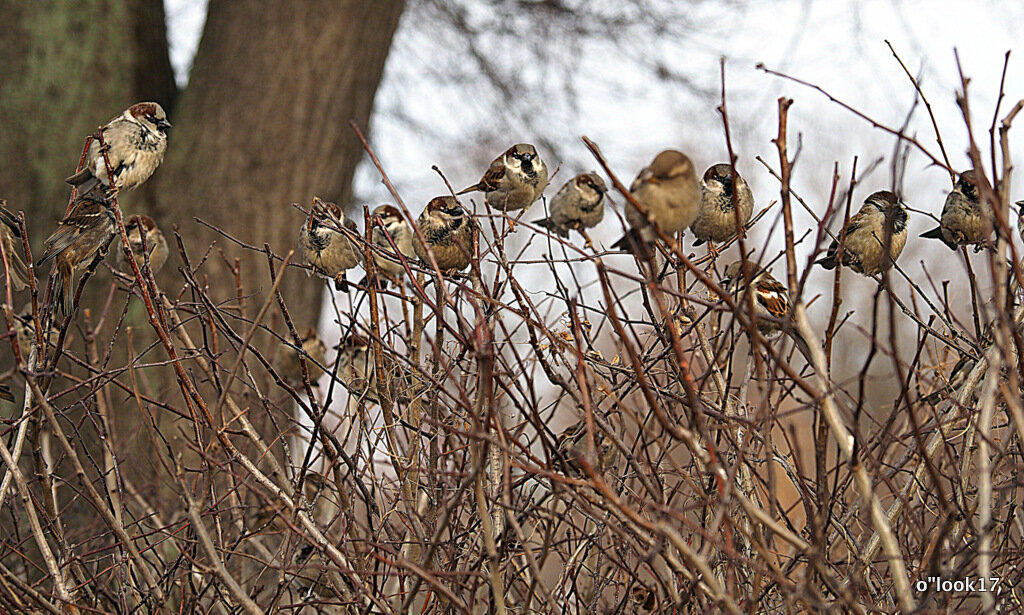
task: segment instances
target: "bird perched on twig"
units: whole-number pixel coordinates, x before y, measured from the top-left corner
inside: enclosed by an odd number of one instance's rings
[[[585,419],[569,426],[558,436],[557,445],[558,452],[565,461],[565,474],[572,477],[583,477],[587,475],[580,461],[585,460],[588,448],[586,426]],[[618,458],[618,450],[611,442],[607,441],[602,431],[595,427],[594,438],[597,467],[593,468],[598,473],[613,468]]]
[[[493,161],[479,182],[456,194],[460,195],[475,191],[484,192],[487,204],[492,208],[505,211],[519,210],[527,208],[540,198],[548,183],[548,172],[546,166],[533,145],[520,143],[513,146]]]
[[[594,172],[578,174],[565,183],[550,201],[549,217],[534,221],[538,225],[556,232],[560,237],[569,238],[568,229],[574,229],[583,233],[585,229],[596,227],[603,220],[607,188],[602,178]]]
[[[736,235],[737,230],[734,206],[739,213],[739,223],[744,226],[752,215],[754,204],[753,195],[747,183],[737,172],[734,179],[732,166],[728,164],[716,164],[707,169],[702,179],[701,202],[697,216],[690,228],[696,240],[693,245],[700,245],[708,241],[723,243]]]
[[[310,266],[314,272],[326,279],[334,281],[336,290],[347,292],[346,271],[361,263],[360,252],[354,238],[358,236],[358,231],[354,222],[346,219],[341,209],[334,203],[324,201],[314,196],[307,221],[300,228],[298,247],[300,262]]]
[[[273,362],[274,369],[283,381],[294,388],[303,384],[303,375],[300,358],[305,357],[306,366],[311,386],[318,386],[318,380],[325,373],[321,366],[325,366],[326,347],[323,341],[318,337],[316,329],[312,327],[306,327],[297,331],[301,342],[301,351],[289,342],[282,342],[277,348]]]
[[[163,108],[156,102],[141,102],[131,106],[100,129],[106,149],[111,171],[114,177],[114,186],[120,190],[133,189],[146,181],[163,161],[167,146],[166,130],[171,127]],[[87,193],[101,183],[109,190],[110,181],[99,139],[93,139],[89,146],[83,168],[65,181],[77,188],[79,194]]]
[[[896,195],[888,191],[879,191],[868,196],[859,212],[851,217],[838,238],[843,242],[842,264],[861,274],[869,276],[876,274],[891,266],[897,259],[905,246],[907,235],[907,220],[908,216],[905,206]],[[826,256],[815,262],[826,269],[834,269],[837,265],[838,241],[833,241],[827,251]],[[889,251],[885,250],[887,241]]]
[[[953,189],[947,196],[942,212],[939,226],[920,235],[924,238],[940,239],[946,246],[955,251],[962,245],[976,245],[978,249],[990,238],[994,229],[993,213],[988,202],[980,197],[979,188],[979,178],[974,169],[969,169],[961,173]]]
[[[339,342],[337,349],[338,376],[346,385],[353,397],[358,397],[374,403],[379,403],[378,379],[373,345],[369,340],[356,333],[350,333]],[[391,401],[409,401],[417,389],[410,371],[392,356],[385,352],[381,358],[381,362],[385,376],[384,381],[385,391]]]
[[[23,251],[22,236],[18,218],[6,208],[7,201],[0,198],[0,241],[2,241],[4,251],[6,255],[11,287],[15,291],[24,290],[29,284],[27,267],[22,256]]]
[[[749,288],[753,290],[753,304],[755,324],[760,334],[767,340],[776,339],[784,330],[792,337],[799,351],[811,363],[810,348],[806,341],[795,328],[785,326],[791,317],[790,312],[791,306],[787,288],[772,276],[768,270],[760,270],[754,262],[744,259],[732,263],[726,267],[722,280],[723,286],[735,300],[738,310],[748,313],[748,307],[745,290]]]
[[[145,239],[146,247],[149,253],[149,262],[151,270],[155,275],[163,266],[169,257],[169,248],[165,236],[151,217],[144,215],[134,215],[126,222],[125,227],[130,247],[136,261],[141,270],[146,261],[143,249],[142,229],[145,229]],[[131,267],[122,249],[117,251],[117,263],[119,269],[130,273]]]
[[[373,245],[375,249],[371,251],[371,258],[378,271],[399,286],[406,270],[388,239],[388,235],[400,254],[407,259],[415,258],[415,253],[413,245],[413,233],[410,226],[396,207],[388,204],[384,204],[375,208],[371,215],[372,230],[371,235]]]
[[[644,243],[649,244],[654,242],[656,235],[649,221],[653,221],[666,235],[672,235],[689,227],[696,219],[701,200],[699,184],[692,162],[685,154],[675,150],[667,150],[658,154],[649,166],[643,168],[629,188],[631,196],[646,209],[646,215],[637,210],[632,204],[627,204],[625,216],[632,229],[612,246],[615,248],[630,251]]]
[[[440,196],[431,200],[417,220],[417,226],[426,241],[426,247],[416,236],[413,241],[415,253],[429,267],[430,263],[428,252],[433,255],[439,269],[443,272],[462,271],[470,265],[472,255],[474,234],[476,230],[476,225],[456,199],[450,196]]]
[[[67,315],[72,313],[74,296],[74,277],[77,270],[89,268],[94,260],[105,257],[108,245],[116,234],[116,218],[107,201],[97,189],[77,197],[68,215],[58,223],[58,227],[45,241],[46,250],[36,266],[52,261],[50,275],[53,280],[52,295],[47,294],[47,303],[56,300],[57,313]]]
[[[34,319],[33,318],[32,303],[28,302],[14,318],[14,325],[16,340],[19,346],[22,357],[27,362],[30,356],[31,346],[36,340]],[[56,343],[59,335],[59,331],[52,323],[43,334],[43,344],[48,346]]]

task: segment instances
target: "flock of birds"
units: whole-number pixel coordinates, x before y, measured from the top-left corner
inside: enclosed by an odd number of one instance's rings
[[[101,128],[91,141],[82,168],[66,180],[76,191],[72,206],[45,243],[45,251],[38,264],[52,263],[45,305],[65,317],[74,311],[75,275],[103,258],[118,232],[112,201],[118,191],[134,189],[150,178],[164,159],[170,123],[162,107],[153,101],[134,104]],[[416,258],[427,271],[456,272],[470,267],[477,224],[457,198],[466,193],[481,192],[489,208],[507,212],[525,210],[541,198],[548,185],[548,168],[531,144],[515,144],[493,161],[479,182],[456,194],[432,198],[413,226],[393,204],[373,209],[370,254],[377,284],[398,283]],[[641,170],[631,185],[625,215],[630,229],[613,247],[640,255],[661,238],[689,230],[695,244],[727,242],[749,223],[755,203],[750,187],[731,164],[714,164],[699,181],[691,160],[682,152],[666,149]],[[841,264],[869,277],[895,263],[907,241],[907,209],[893,192],[881,191],[871,194],[817,263],[829,270]],[[343,290],[347,289],[346,272],[363,263],[365,253],[357,227],[338,205],[314,197],[308,216],[300,228],[297,252],[302,263]],[[969,169],[961,173],[942,210],[940,225],[921,236],[938,239],[954,250],[964,245],[982,246],[990,241],[995,228],[991,206],[980,194],[979,175]],[[600,175],[590,172],[573,176],[550,198],[548,217],[534,222],[566,239],[572,229],[585,236],[604,219],[608,188]],[[747,287],[753,290],[757,327],[769,339],[782,331],[790,306],[786,287],[750,260],[744,259],[727,266],[722,283],[738,298]],[[168,242],[152,218],[137,214],[124,223],[135,262],[156,272],[168,260]],[[18,218],[0,200],[0,233],[11,289],[22,292],[28,285]],[[302,331],[303,354],[323,365],[323,345],[312,328]],[[1024,200],[1018,226],[1024,236]],[[125,267],[125,253],[117,249],[119,266]],[[281,368],[294,378],[294,364]],[[299,351],[292,348],[293,363],[298,364]]]

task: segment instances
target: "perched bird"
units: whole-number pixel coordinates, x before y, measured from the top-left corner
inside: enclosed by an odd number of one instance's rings
[[[321,366],[325,366],[326,347],[323,341],[319,338],[315,329],[311,327],[306,327],[298,331],[302,346],[301,352],[289,342],[282,342],[277,348],[273,361],[274,369],[283,381],[294,388],[303,384],[303,374],[301,364],[301,357],[305,357],[306,366],[311,386],[318,386],[318,380],[325,373]]]
[[[14,327],[16,339],[22,356],[26,362],[29,358],[32,344],[36,341],[35,328],[31,302],[28,302],[14,318]],[[59,331],[52,323],[44,333],[43,343],[50,347],[58,341]]]
[[[0,198],[0,241],[2,241],[4,251],[6,255],[11,286],[14,291],[24,290],[28,285],[28,271],[22,255],[23,251],[22,236],[20,229],[18,218],[6,208],[6,200]]]
[[[50,275],[53,279],[52,294],[47,296],[47,303],[56,298],[57,313],[69,315],[73,310],[74,278],[76,271],[88,268],[96,257],[104,258],[107,247],[116,234],[116,222],[114,214],[98,191],[93,190],[77,197],[68,215],[58,223],[58,227],[45,241],[46,250],[36,266],[52,261]]]
[[[723,243],[736,235],[737,230],[734,209],[734,198],[739,215],[739,223],[744,226],[749,220],[753,211],[754,201],[752,193],[746,181],[736,172],[734,184],[732,167],[728,164],[717,164],[707,169],[703,177],[701,195],[701,203],[697,216],[690,228],[696,240],[693,245],[700,245],[708,241]]]
[[[548,218],[537,220],[533,223],[553,231],[562,237],[568,238],[568,229],[580,231],[597,226],[603,220],[607,189],[603,179],[593,172],[579,174],[563,185],[551,200]]]
[[[473,241],[476,225],[456,199],[450,196],[440,196],[431,200],[417,220],[417,226],[426,241],[426,247],[416,236],[413,241],[416,255],[429,266],[430,262],[427,247],[433,256],[441,272],[448,272],[464,270],[470,265],[473,246]]]
[[[171,126],[162,107],[156,102],[143,102],[134,104],[101,128],[111,170],[114,176],[114,186],[120,190],[132,189],[145,182],[162,162],[167,148],[166,130]],[[94,139],[89,146],[83,168],[65,181],[77,188],[79,194],[87,193],[101,182],[108,190],[110,186],[106,164],[98,138]]]
[[[978,177],[973,168],[961,173],[953,189],[946,198],[939,226],[920,235],[920,237],[939,239],[952,250],[956,251],[962,245],[976,245],[979,249],[991,236],[994,229],[992,208],[985,200],[980,198],[978,181]]]
[[[793,327],[786,328],[785,324],[790,317],[791,306],[787,288],[777,280],[766,270],[759,270],[754,262],[747,260],[738,260],[726,267],[722,280],[724,287],[732,296],[737,305],[737,309],[747,313],[748,306],[745,292],[747,288],[753,289],[753,303],[755,323],[760,334],[767,340],[776,339],[784,330],[792,338],[798,351],[804,356],[808,363],[812,363],[810,346],[800,333]]]
[[[311,267],[313,271],[322,277],[334,281],[336,290],[347,291],[346,271],[358,265],[361,261],[359,248],[353,239],[358,233],[355,223],[346,219],[341,209],[336,204],[314,197],[308,219],[300,228],[298,246],[301,262]]]
[[[504,153],[493,161],[481,180],[476,184],[461,191],[458,195],[476,191],[484,192],[487,204],[492,208],[507,211],[518,210],[527,208],[540,198],[548,182],[548,172],[545,164],[538,154],[534,146],[529,144],[518,144],[511,147]]]
[[[631,229],[626,235],[614,244],[614,248],[630,251],[641,243],[651,243],[657,238],[648,220],[653,220],[664,233],[671,235],[688,228],[696,219],[701,200],[699,184],[692,162],[686,155],[675,150],[667,150],[658,154],[649,166],[644,168],[630,186],[630,194],[648,211],[646,216],[628,203],[625,214]]]
[[[905,245],[907,236],[907,212],[904,204],[890,191],[878,191],[869,196],[858,213],[851,217],[839,236],[843,244],[842,264],[864,275],[874,275],[887,268],[898,259]],[[837,266],[838,241],[833,241],[823,258],[815,262],[829,271]],[[887,227],[890,233],[888,255],[885,249]]]
[[[586,428],[586,422],[582,420],[569,426],[558,436],[557,445],[558,452],[565,461],[565,474],[572,477],[583,477],[587,475],[581,463],[585,459],[588,448]],[[618,450],[611,442],[607,441],[602,431],[595,427],[594,436],[595,449],[597,456],[597,467],[593,468],[596,472],[612,469],[618,458]]]
[[[789,317],[790,305],[787,289],[766,270],[759,270],[754,262],[747,260],[738,260],[727,266],[722,279],[723,287],[732,295],[740,310],[747,311],[747,305],[744,292],[748,287],[753,289],[754,314],[758,331],[767,339],[773,339],[782,332],[784,320]]]
[[[352,395],[374,403],[379,403],[379,396],[373,347],[369,340],[356,333],[350,333],[335,347],[338,351],[337,360],[338,366],[337,373]],[[385,390],[393,401],[408,401],[413,393],[414,387],[411,373],[385,352],[381,362],[385,373]]]
[[[388,239],[388,235],[400,254],[409,259],[415,258],[415,252],[413,246],[413,233],[410,226],[396,207],[385,203],[375,208],[372,213],[371,223],[373,224],[371,234],[372,242],[379,250],[372,250],[371,255],[374,265],[385,277],[399,284],[406,271],[402,263]]]
[[[131,216],[125,225],[129,244],[135,259],[141,270],[145,263],[145,258],[143,251],[142,229],[145,229],[145,241],[149,254],[149,261],[152,272],[156,274],[167,261],[169,254],[169,248],[165,236],[151,217],[144,215]],[[117,267],[123,271],[130,272],[130,265],[122,250],[117,250]]]

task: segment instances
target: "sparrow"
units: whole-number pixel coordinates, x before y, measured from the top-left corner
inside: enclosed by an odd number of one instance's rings
[[[119,190],[129,190],[137,187],[146,181],[163,161],[167,146],[166,130],[171,126],[162,107],[156,102],[142,102],[134,104],[101,128],[111,170],[114,176],[114,186]],[[78,189],[79,194],[87,193],[101,182],[109,191],[110,185],[106,164],[98,139],[93,139],[89,146],[83,168],[65,181]]]
[[[789,317],[790,305],[787,289],[766,270],[759,271],[755,263],[748,260],[738,260],[727,266],[721,280],[724,289],[731,294],[740,310],[747,310],[747,305],[744,292],[748,287],[747,279],[751,280],[748,286],[754,290],[754,314],[758,331],[767,339],[773,339],[782,332],[785,319]]]
[[[693,245],[700,245],[708,241],[723,243],[737,234],[736,217],[734,213],[734,197],[739,213],[739,223],[745,225],[749,220],[753,211],[754,201],[752,193],[747,183],[737,172],[734,184],[732,167],[728,164],[717,164],[707,169],[703,177],[701,193],[701,202],[697,216],[690,228],[696,239]]]
[[[876,274],[887,268],[898,259],[905,245],[907,236],[907,212],[904,204],[890,191],[878,191],[868,196],[859,212],[850,218],[846,226],[840,234],[840,239],[844,241],[842,264],[849,267],[858,273],[869,276]],[[827,251],[826,256],[815,262],[830,271],[837,266],[836,256],[838,249],[838,241],[833,241]],[[888,256],[884,248],[887,224],[891,235]]]
[[[378,388],[373,348],[369,340],[356,333],[350,333],[335,347],[337,351],[338,375],[352,395],[378,404]],[[399,364],[395,358],[385,353],[381,360],[386,374],[385,389],[394,401],[399,400],[407,402],[411,397],[414,388],[411,373]]]
[[[105,198],[98,191],[94,190],[77,197],[68,215],[58,223],[58,227],[45,241],[45,250],[37,266],[53,261],[49,275],[53,278],[52,296],[48,294],[47,302],[57,299],[56,307],[59,314],[70,315],[73,308],[75,271],[88,268],[96,257],[105,258],[107,246],[116,235],[116,222],[114,214]]]
[[[656,237],[648,219],[653,220],[664,233],[671,235],[687,229],[696,219],[701,201],[699,185],[692,162],[686,155],[675,150],[667,150],[658,154],[649,166],[642,169],[630,187],[630,193],[647,211],[647,215],[642,214],[631,204],[627,204],[625,215],[631,229],[626,235],[614,244],[614,248],[630,251],[641,242],[652,243]]]
[[[23,359],[27,362],[30,355],[32,344],[36,341],[34,321],[31,302],[28,302],[17,315],[15,315],[13,323],[17,342]],[[51,324],[44,333],[43,343],[48,346],[53,345],[57,342],[59,334],[58,328]]]
[[[580,174],[571,179],[562,186],[552,199],[549,210],[550,216],[533,222],[538,225],[556,232],[560,237],[569,238],[568,229],[580,231],[597,226],[603,220],[607,188],[602,178],[594,172]]]
[[[347,282],[345,272],[360,263],[360,251],[353,238],[359,235],[354,221],[346,219],[341,209],[334,203],[324,201],[314,196],[308,220],[300,228],[298,246],[300,261],[311,267],[312,271],[325,278],[334,281],[336,290],[347,292]]]
[[[24,290],[28,285],[28,271],[22,255],[23,247],[19,222],[18,218],[6,208],[6,200],[0,198],[0,241],[2,241],[4,251],[6,254],[11,287],[15,291]]]
[[[383,204],[373,210],[371,219],[372,229],[371,233],[372,243],[380,250],[372,250],[371,255],[374,265],[386,277],[398,284],[405,274],[406,270],[388,239],[389,235],[399,253],[408,259],[414,258],[415,254],[413,246],[413,233],[411,228],[397,208],[388,204]]]
[[[476,225],[454,196],[440,196],[431,200],[417,220],[417,226],[426,241],[426,246],[415,236],[414,241],[414,249],[417,256],[429,266],[428,247],[441,271],[448,272],[464,270],[470,265],[473,242]]]
[[[721,280],[724,287],[732,296],[737,305],[737,309],[749,314],[745,290],[749,287],[753,289],[753,300],[755,323],[760,334],[767,340],[775,339],[784,331],[792,338],[798,351],[802,354],[808,364],[813,364],[810,346],[800,333],[793,327],[786,328],[785,323],[789,320],[791,307],[787,288],[777,280],[766,270],[758,270],[756,264],[748,260],[740,260],[732,263],[727,267]],[[749,277],[750,285],[746,284]]]
[[[149,252],[149,261],[152,272],[156,274],[167,261],[169,254],[169,247],[164,235],[151,217],[144,215],[131,216],[125,226],[130,247],[136,261],[140,268],[145,265],[145,257],[143,251],[142,228],[146,231],[145,241]],[[123,271],[130,272],[130,265],[122,250],[117,250],[117,267]]]
[[[961,245],[973,244],[980,248],[991,236],[994,229],[993,213],[989,204],[985,200],[980,199],[978,177],[974,169],[969,169],[961,173],[952,191],[947,195],[941,217],[939,226],[920,235],[920,237],[939,239],[952,250],[956,251]]]
[[[277,348],[273,361],[274,369],[283,381],[294,388],[303,384],[303,377],[300,357],[305,357],[310,382],[312,386],[318,386],[318,380],[324,373],[322,366],[326,365],[326,347],[323,341],[319,338],[315,329],[311,327],[306,327],[298,331],[302,345],[301,352],[289,342],[282,342]]]
[[[492,208],[507,211],[518,210],[527,208],[540,198],[548,183],[548,173],[546,165],[538,155],[534,146],[529,144],[518,144],[513,146],[493,161],[479,182],[456,194],[460,195],[475,191],[484,192],[487,204]]]
[[[565,462],[565,475],[572,477],[579,478],[587,475],[581,463],[587,453],[588,447],[585,421],[580,421],[569,426],[558,436],[557,443],[558,453]],[[595,448],[597,455],[597,466],[593,469],[598,472],[610,469],[614,466],[618,458],[618,449],[610,442],[606,441],[604,434],[595,425],[594,438]]]

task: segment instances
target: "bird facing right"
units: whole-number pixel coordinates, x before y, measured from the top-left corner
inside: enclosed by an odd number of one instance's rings
[[[648,220],[653,220],[662,232],[670,236],[689,227],[697,217],[701,199],[699,184],[692,162],[685,154],[675,150],[667,150],[658,154],[648,167],[643,168],[630,187],[630,195],[646,209],[646,215],[627,202],[625,216],[632,229],[612,246],[616,248],[630,251],[641,243],[651,244],[657,237]]]
[[[922,234],[921,237],[939,239],[954,252],[962,245],[975,245],[979,247],[989,240],[994,229],[992,208],[985,199],[980,198],[978,176],[974,169],[969,169],[961,173],[953,189],[947,196],[942,212],[939,226]]]
[[[460,195],[475,191],[484,192],[487,204],[494,209],[509,211],[526,209],[540,198],[548,183],[548,173],[546,165],[540,157],[533,145],[521,143],[513,146],[493,161],[479,182],[456,194]]]
[[[748,184],[737,172],[733,181],[733,167],[728,164],[717,164],[707,169],[703,177],[701,195],[701,203],[697,217],[690,228],[696,240],[693,245],[700,245],[708,241],[723,243],[736,235],[737,227],[736,216],[734,212],[734,198],[739,217],[739,223],[744,226],[752,215],[754,204],[753,196]]]
[[[96,189],[77,197],[68,215],[58,223],[58,227],[45,241],[46,250],[36,266],[52,261],[50,275],[53,279],[53,296],[48,296],[47,301],[56,300],[57,314],[69,315],[73,309],[74,277],[77,271],[88,268],[95,258],[105,256],[107,247],[116,234],[116,219],[106,200]]]
[[[2,242],[4,251],[6,255],[11,286],[14,291],[24,290],[28,285],[28,271],[22,255],[23,251],[23,245],[21,239],[21,232],[18,218],[6,208],[6,200],[0,198],[0,242]]]
[[[607,188],[602,178],[594,172],[578,174],[565,183],[551,200],[549,217],[533,222],[550,230],[567,239],[569,229],[580,231],[597,226],[603,220]]]
[[[454,196],[443,196],[432,199],[417,220],[417,227],[427,243],[425,247],[418,237],[413,238],[415,254],[430,268],[430,262],[428,252],[433,255],[439,269],[443,272],[461,271],[470,266],[473,247],[473,241],[476,225]]]
[[[888,191],[878,191],[868,196],[859,212],[850,218],[846,226],[840,233],[840,239],[844,241],[842,259],[842,264],[866,276],[877,274],[891,266],[897,260],[905,245],[907,236],[907,212],[904,204],[896,195]],[[833,241],[827,251],[826,256],[815,262],[826,269],[833,270],[837,265],[838,241]],[[887,254],[885,247],[887,228],[891,236]]]
[[[141,102],[133,105],[105,125],[101,130],[116,188],[120,190],[133,189],[146,181],[163,161],[167,146],[166,130],[171,127],[163,108],[156,102]],[[111,185],[99,139],[93,139],[89,146],[83,168],[65,181],[77,188],[79,194],[87,193],[100,183],[109,190]]]

